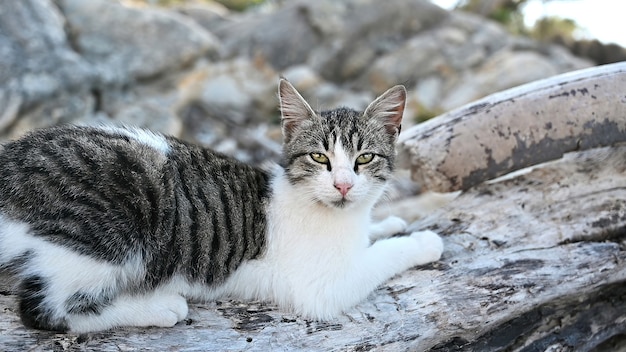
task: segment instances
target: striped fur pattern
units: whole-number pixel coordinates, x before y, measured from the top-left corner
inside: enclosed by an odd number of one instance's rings
[[[138,265],[132,270],[141,271],[140,279],[111,284],[100,292],[84,292],[78,289],[65,302],[68,312],[85,313],[99,313],[120,292],[148,292],[175,275],[181,275],[189,281],[210,285],[223,282],[243,261],[258,257],[265,244],[265,210],[269,195],[269,174],[211,151],[141,130],[111,128],[62,127],[37,131],[6,145],[0,157],[0,210],[3,221],[23,221],[29,225],[28,236],[42,245],[55,244],[78,255],[115,266]],[[44,302],[47,288],[53,286],[34,264],[32,243],[18,243],[23,264],[20,269],[24,278],[20,288],[22,317],[27,325],[64,331],[66,323],[50,314]],[[4,237],[1,256],[5,257],[7,250]]]
[[[250,166],[210,150],[141,129],[104,126],[96,127],[65,126],[35,131],[0,148],[0,267],[10,270],[18,277],[21,320],[30,327],[60,331],[89,332],[124,326],[173,326],[187,316],[187,300],[208,300],[227,297],[269,300],[312,319],[330,319],[363,299],[384,280],[410,267],[438,259],[443,249],[440,237],[430,232],[387,238],[405,229],[405,222],[393,216],[376,225],[370,221],[370,210],[382,194],[393,169],[395,141],[399,132],[405,96],[404,87],[394,87],[377,99],[362,113],[343,108],[317,114],[288,82],[281,79],[279,90],[285,143],[282,163],[266,170]]]

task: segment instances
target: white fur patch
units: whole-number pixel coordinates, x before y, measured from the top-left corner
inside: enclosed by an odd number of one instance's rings
[[[16,257],[26,252],[29,248],[30,244],[24,237],[28,235],[29,227],[26,223],[11,221],[0,214],[0,264],[5,264],[7,263]]]
[[[112,134],[122,135],[133,139],[143,144],[153,148],[165,154],[166,154],[170,151],[170,147],[166,139],[163,135],[147,130],[134,127],[124,127],[124,128],[113,126],[100,126],[101,129]]]
[[[370,240],[373,242],[382,239],[387,238],[399,233],[404,232],[408,225],[403,219],[395,216],[390,216],[375,224],[370,225]]]
[[[38,275],[47,278],[51,278],[58,283],[60,291],[71,294],[84,287],[99,287],[106,282],[123,283],[127,280],[134,280],[145,275],[141,257],[137,256],[128,260],[126,265],[121,266],[113,265],[107,262],[99,261],[32,235],[29,227],[26,223],[9,220],[0,214],[0,262],[6,263],[28,252],[30,257],[29,262],[22,268],[20,276]]]
[[[73,315],[68,321],[70,331],[77,333],[105,330],[115,327],[124,326],[135,326],[144,327],[148,326],[167,327],[174,326],[176,323],[185,319],[188,313],[188,306],[186,301],[182,296],[175,294],[168,294],[157,290],[143,295],[135,295],[131,296],[125,295],[118,297],[112,305],[103,310],[102,314],[96,315]]]

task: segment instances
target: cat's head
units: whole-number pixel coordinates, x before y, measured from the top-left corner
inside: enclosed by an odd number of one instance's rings
[[[364,112],[343,108],[316,113],[288,81],[281,79],[279,85],[279,93],[284,141],[282,166],[290,183],[299,187],[299,196],[329,207],[340,208],[350,208],[357,204],[372,205],[380,196],[394,169],[395,145],[401,126],[401,121],[405,105],[406,91],[403,86],[395,86],[384,93],[370,104]]]

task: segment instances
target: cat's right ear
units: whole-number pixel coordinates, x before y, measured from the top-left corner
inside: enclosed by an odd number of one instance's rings
[[[388,133],[396,138],[401,130],[401,123],[406,103],[406,99],[407,93],[405,87],[400,84],[389,89],[385,92],[369,105],[365,111],[364,115],[368,117],[382,120]]]
[[[281,126],[285,142],[289,142],[293,133],[302,122],[309,120],[314,117],[316,113],[294,87],[286,79],[281,78],[279,82],[279,90],[278,88],[281,116]]]

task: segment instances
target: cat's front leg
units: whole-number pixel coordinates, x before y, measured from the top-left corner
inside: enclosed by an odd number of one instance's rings
[[[432,231],[414,232],[408,236],[393,237],[376,241],[372,245],[354,253],[355,257],[351,258],[353,265],[345,267],[345,261],[339,262],[334,265],[332,259],[326,262],[326,270],[319,280],[300,280],[290,288],[294,290],[294,305],[298,311],[308,317],[316,319],[326,319],[332,317],[362,301],[376,288],[392,277],[412,267],[436,261],[441,257],[444,248],[442,239]]]
[[[415,259],[413,266],[418,265],[422,265],[436,261],[440,259],[443,253],[444,248],[443,239],[433,231],[427,230],[425,231],[417,231],[411,233],[410,238],[414,239],[418,244],[419,248],[419,255]]]
[[[127,326],[142,327],[156,326],[157,327],[170,327],[186,318],[188,311],[188,306],[185,298],[177,294],[163,292],[158,290],[153,292],[142,295],[122,295],[116,298],[111,305],[107,307],[99,314],[74,314],[68,315],[66,319],[70,331],[78,333],[107,330],[111,328]]]
[[[369,237],[372,242],[382,239],[390,237],[396,234],[401,233],[405,231],[407,227],[407,223],[402,219],[398,217],[394,216],[389,216],[381,221],[370,226],[370,230]]]
[[[432,231],[419,231],[412,233],[408,236],[395,237],[377,241],[370,246],[364,253],[363,260],[364,266],[378,267],[378,275],[382,281],[411,267],[426,264],[440,259],[444,248],[442,238]]]

